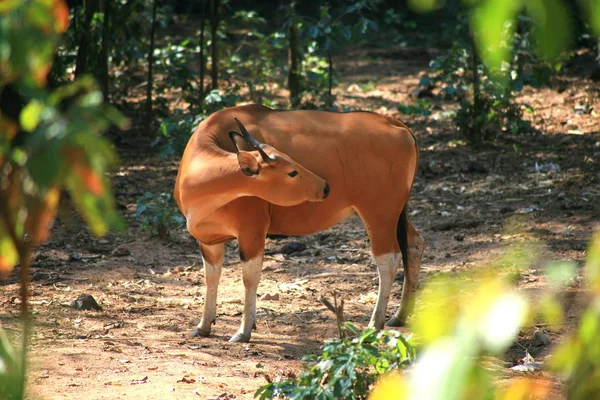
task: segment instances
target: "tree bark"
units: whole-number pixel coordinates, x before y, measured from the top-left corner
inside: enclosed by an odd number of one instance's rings
[[[211,0],[211,68],[212,88],[213,90],[218,89],[219,68],[218,67],[219,62],[218,57],[218,44],[217,33],[219,21],[219,4],[218,0]]]
[[[153,0],[152,22],[151,26],[150,39],[150,46],[148,54],[148,67],[147,90],[147,98],[146,102],[147,116],[146,122],[148,128],[151,124],[152,106],[153,80],[153,72],[154,54],[153,56],[155,42],[156,20],[157,0]]]
[[[100,81],[104,99],[105,102],[109,103],[109,59],[108,54],[110,26],[111,11],[111,4],[112,0],[104,0],[104,18],[102,32],[101,57],[101,66]]]

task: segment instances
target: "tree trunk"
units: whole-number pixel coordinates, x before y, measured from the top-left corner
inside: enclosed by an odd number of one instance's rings
[[[218,44],[217,33],[219,21],[219,12],[218,7],[219,5],[218,0],[211,0],[211,66],[212,90],[218,89],[218,79],[219,75],[218,64],[219,63],[218,56]]]
[[[328,51],[327,58],[328,56],[328,93],[331,100],[333,98],[332,94],[333,78],[333,65],[331,51]]]
[[[156,23],[157,0],[153,0],[152,20],[150,36],[150,46],[148,54],[148,67],[147,90],[147,98],[146,103],[147,115],[146,124],[149,129],[152,119],[152,104],[153,82],[153,72],[154,54],[153,56],[155,39]]]
[[[298,32],[294,23],[291,23],[289,30],[289,64],[288,85],[290,92],[290,102],[293,107],[297,107],[300,102],[300,76],[299,71],[300,57],[298,45]]]
[[[110,25],[111,11],[111,4],[112,0],[104,0],[104,18],[102,32],[101,57],[101,63],[100,82],[105,102],[109,102],[109,60],[108,54]]]
[[[75,79],[88,71],[88,59],[90,40],[90,33],[91,21],[93,14],[93,8],[90,2],[92,0],[83,0],[84,14],[83,28],[80,35],[78,50],[76,58]]]
[[[481,101],[480,82],[480,78],[478,69],[480,62],[478,51],[474,35],[470,31],[471,49],[471,64],[473,83],[473,104],[474,116],[475,118],[479,117],[481,112],[482,106]],[[471,137],[469,139],[476,144],[483,139],[481,136],[484,133],[479,131],[477,128],[477,132],[470,132],[468,135]]]
[[[199,52],[200,64],[199,81],[200,108],[203,108],[203,104],[205,95],[205,88],[204,84],[205,72],[205,33],[206,9],[206,0],[201,0],[201,11],[200,32],[200,36],[199,43],[200,41]]]

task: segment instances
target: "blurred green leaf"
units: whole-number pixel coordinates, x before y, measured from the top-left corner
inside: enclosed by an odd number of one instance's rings
[[[527,304],[524,298],[518,294],[513,292],[501,295],[496,299],[492,303],[482,317],[480,324],[480,333],[483,343],[491,353],[498,354],[506,349],[512,342],[518,333],[527,313]]]
[[[539,300],[539,310],[544,321],[546,323],[551,327],[556,326],[563,323],[564,318],[563,315],[563,309],[561,304],[554,295],[546,294]]]
[[[536,42],[542,56],[550,60],[556,59],[560,54],[564,50],[568,47],[572,38],[573,34],[571,30],[571,15],[569,11],[565,6],[562,0],[525,0],[525,3],[527,12],[532,18],[536,27],[535,34]]]
[[[417,12],[427,12],[443,7],[445,3],[445,0],[409,0],[409,4],[411,8]]]
[[[17,264],[18,260],[18,253],[10,237],[5,231],[5,227],[1,221],[0,223],[0,273],[8,273]]]
[[[9,12],[17,6],[21,4],[23,0],[3,0],[1,1],[0,2],[0,14]]]
[[[499,71],[502,63],[509,62],[510,52],[512,45],[506,46],[505,43],[507,37],[513,37],[515,17],[522,7],[521,0],[505,0],[501,1],[491,0],[483,0],[482,4],[474,9],[471,19],[474,37],[477,42],[479,52],[486,63],[493,71]]]
[[[54,185],[58,181],[61,165],[63,161],[61,154],[61,144],[59,139],[53,139],[45,142],[43,147],[38,149],[34,154],[30,155],[26,163],[26,166],[31,176],[38,186],[45,188]]]
[[[592,290],[597,294],[595,295],[600,295],[600,229],[594,235],[589,246],[587,254],[587,258],[585,267],[585,271],[588,284]]]
[[[562,261],[558,262],[553,262],[549,263],[544,266],[544,271],[546,276],[549,280],[550,285],[554,288],[557,289],[562,287],[569,283],[570,280],[575,277],[576,273],[577,266],[574,262],[568,261]]]
[[[11,342],[4,329],[0,328],[0,399],[13,400],[19,400],[23,399],[23,393],[25,374],[23,369],[21,353],[24,349],[17,349]]]
[[[41,115],[44,109],[45,108],[43,104],[36,100],[32,100],[23,108],[20,114],[20,124],[22,128],[26,131],[30,132],[34,130],[37,126],[41,118]]]

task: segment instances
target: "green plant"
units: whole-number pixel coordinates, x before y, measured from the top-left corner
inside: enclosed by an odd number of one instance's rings
[[[30,328],[29,310],[28,306],[31,257],[34,247],[48,240],[51,225],[54,220],[62,191],[68,191],[71,200],[83,217],[92,233],[99,236],[111,229],[121,228],[124,224],[114,208],[114,201],[105,173],[117,160],[111,144],[101,135],[112,123],[125,128],[127,122],[118,111],[103,104],[103,97],[91,76],[83,76],[50,92],[46,87],[52,65],[52,61],[60,36],[67,28],[69,20],[69,9],[63,0],[4,1],[0,6],[0,274],[7,274],[19,263],[22,330],[20,336],[21,344],[15,347],[0,331],[0,398],[21,399],[25,392],[26,352]]]
[[[419,99],[417,104],[415,105],[402,104],[398,105],[398,110],[406,115],[413,115],[430,116],[432,112],[434,106],[429,100],[423,99]]]
[[[361,332],[353,323],[345,323],[343,327],[346,333],[350,333],[354,337],[330,340],[324,344],[321,356],[304,356],[306,363],[303,372],[297,377],[279,382],[272,382],[258,389],[254,396],[262,400],[283,397],[294,399],[366,399],[372,385],[380,375],[395,369],[404,368],[415,359],[415,348],[410,338],[405,338],[399,333],[395,331],[377,331],[371,328]]]
[[[25,367],[23,363],[23,349],[15,347],[7,335],[5,330],[0,327],[0,398],[8,400],[18,400],[22,398],[22,389],[25,384]]]
[[[564,342],[557,348],[552,357],[551,363],[552,369],[560,374],[568,382],[567,398],[571,400],[580,400],[596,398],[600,398],[600,344],[597,339],[600,335],[600,232],[597,232],[590,244],[585,268],[586,282],[591,298],[587,307],[583,312],[577,330],[569,335]]]
[[[530,105],[514,103],[514,93],[522,89],[525,83],[530,83],[531,75],[524,74],[534,60],[532,45],[528,40],[530,26],[524,23],[521,30],[505,29],[505,35],[513,34],[505,37],[505,46],[515,50],[511,62],[502,66],[506,74],[501,76],[496,74],[480,61],[474,40],[467,26],[466,16],[459,14],[455,28],[455,40],[447,52],[433,60],[430,65],[435,71],[433,78],[426,77],[421,80],[421,85],[428,86],[435,82],[441,85],[440,95],[446,98],[456,99],[459,105],[454,119],[458,133],[470,142],[475,144],[493,138],[501,132],[506,131],[515,134],[531,128],[530,123],[523,119],[523,109],[531,110]]]
[[[212,90],[206,96],[203,102],[206,111],[201,113],[195,113],[195,108],[184,110],[179,108],[174,110],[169,117],[164,119],[160,125],[158,141],[164,142],[161,146],[159,156],[164,158],[174,156],[180,156],[187,145],[188,141],[200,122],[212,113],[224,108],[235,105],[240,98],[237,94],[224,95],[220,90]]]
[[[166,239],[169,234],[169,230],[175,228],[179,227],[185,222],[185,218],[181,216],[179,211],[175,205],[170,193],[163,193],[155,195],[146,191],[138,200],[136,208],[135,215],[141,223],[142,229],[158,235],[162,239]]]

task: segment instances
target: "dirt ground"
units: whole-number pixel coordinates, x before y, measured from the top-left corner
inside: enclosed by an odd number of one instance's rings
[[[68,210],[55,225],[51,241],[35,251],[31,296],[34,324],[30,355],[29,399],[248,399],[269,378],[300,371],[302,355],[317,352],[324,340],[337,336],[334,316],[316,299],[322,294],[330,297],[333,289],[346,298],[346,318],[364,327],[368,323],[377,290],[376,270],[368,250],[368,238],[357,216],[326,231],[308,236],[267,241],[267,254],[258,295],[277,294],[279,299],[258,301],[258,325],[250,344],[228,343],[241,321],[243,290],[235,242],[228,245],[219,293],[218,316],[211,338],[191,339],[186,336],[201,319],[204,289],[200,252],[182,226],[166,242],[143,233],[133,215],[137,198],[145,192],[171,191],[179,160],[163,160],[131,145],[120,149],[122,164],[112,177],[117,201],[130,226],[126,232],[93,239]],[[449,120],[402,114],[396,110],[399,103],[415,104],[417,100],[408,94],[418,85],[420,71],[426,71],[430,55],[426,49],[357,50],[336,61],[342,78],[337,90],[340,104],[396,115],[414,129],[421,151],[421,165],[410,203],[410,216],[427,241],[420,282],[440,273],[468,271],[491,264],[512,244],[527,241],[543,243],[536,263],[520,275],[517,288],[533,292],[547,286],[540,269],[546,260],[574,260],[582,267],[588,240],[598,225],[600,213],[600,137],[597,117],[592,114],[575,115],[574,107],[583,102],[600,111],[599,87],[586,79],[586,64],[574,69],[572,76],[558,78],[541,90],[526,88],[520,99],[536,108],[531,120],[538,133],[507,137],[476,152],[454,137],[454,130]],[[17,271],[0,285],[0,322],[11,333],[19,333]],[[566,292],[567,324],[547,333],[552,343],[538,358],[541,363],[553,344],[558,343],[577,320],[578,307],[573,305],[581,286],[579,279]],[[84,292],[95,296],[103,311],[79,311],[65,305]],[[530,344],[533,328],[523,331],[506,359],[514,364]],[[307,248],[285,256],[280,251],[284,243],[302,242]],[[388,311],[394,311],[400,300],[401,281],[396,284]],[[561,383],[544,373],[540,375],[554,384],[553,398],[561,398]],[[513,379],[509,368],[500,372],[500,379]],[[432,99],[442,107],[437,113],[451,106]]]

